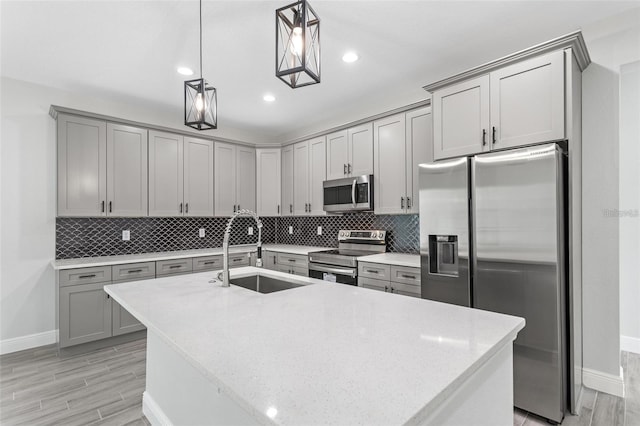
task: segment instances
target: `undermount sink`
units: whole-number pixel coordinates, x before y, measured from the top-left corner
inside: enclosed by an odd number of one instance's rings
[[[237,278],[233,278],[230,280],[230,284],[261,293],[265,294],[299,287],[303,286],[303,284],[299,284],[284,280],[267,276],[257,274],[249,276]]]

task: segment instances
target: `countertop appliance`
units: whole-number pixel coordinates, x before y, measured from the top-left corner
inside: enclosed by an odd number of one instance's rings
[[[568,277],[567,252],[568,244],[566,174],[567,157],[564,144],[547,144],[538,146],[479,155],[472,157],[420,165],[420,241],[422,297],[429,299],[523,317],[527,323],[514,342],[514,405],[555,422],[561,422],[568,407],[574,380],[574,368],[569,366],[568,348],[573,347],[568,331],[570,294],[567,290]]]
[[[386,231],[380,230],[340,230],[338,234],[338,249],[330,250],[309,253],[308,257],[309,277],[351,285],[357,285],[357,278],[358,270],[357,257],[386,252]]]
[[[323,181],[323,211],[337,213],[343,212],[366,211],[372,211],[374,208],[373,195],[373,175],[364,175],[352,177]]]

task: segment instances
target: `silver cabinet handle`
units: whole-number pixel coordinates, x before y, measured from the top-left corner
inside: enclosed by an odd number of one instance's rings
[[[179,206],[179,212],[182,213],[183,213],[183,203],[180,203]]]
[[[237,205],[237,210],[240,211],[241,209],[240,205]]]
[[[375,270],[367,269],[366,272],[378,274],[379,272]]]
[[[416,276],[412,275],[401,274],[402,279],[403,278],[410,279],[416,279]]]
[[[292,213],[293,212],[292,205],[291,203],[290,205],[290,213]]]
[[[96,277],[96,274],[90,274],[88,275],[81,275],[77,278],[81,279],[94,278]]]
[[[102,201],[101,204],[101,212],[104,213],[105,211],[105,201]]]
[[[496,128],[494,125],[492,128],[492,143],[495,144],[496,144]]]
[[[486,141],[486,129],[482,129],[482,145],[485,146],[486,146],[487,142]]]
[[[204,265],[208,265],[218,263],[215,261],[207,261],[203,262]]]
[[[401,197],[401,209],[404,209],[404,197]]]
[[[142,269],[135,269],[131,270],[129,270],[126,272],[130,274],[133,273],[138,273],[142,272]]]
[[[347,173],[347,165],[345,164],[343,164],[343,174],[346,175]]]
[[[411,207],[411,198],[407,196],[406,201],[407,199],[407,209],[410,209]]]
[[[183,266],[181,265],[169,265],[169,269],[181,268]]]
[[[236,206],[234,203],[233,208],[233,213],[237,212],[236,211]]]
[[[280,206],[278,203],[277,208],[277,214],[280,214]]]
[[[112,210],[112,201],[109,201],[109,211],[111,214]]]
[[[348,168],[347,170],[348,174],[351,174],[352,170],[352,166],[349,162],[348,164]]]
[[[352,189],[351,194],[352,202],[354,209],[356,206],[356,198],[355,193],[357,181],[355,178],[352,183]]]
[[[288,259],[288,262],[296,262],[296,260],[294,259]]]
[[[236,258],[231,260],[234,262],[238,262],[244,260],[241,258]]]
[[[185,213],[187,213],[188,215],[189,209],[189,204],[188,201],[185,205]]]
[[[309,208],[309,212],[313,211],[312,210],[311,207],[311,203],[308,204]]]

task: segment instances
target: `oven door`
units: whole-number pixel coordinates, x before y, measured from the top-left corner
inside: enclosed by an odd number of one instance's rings
[[[309,269],[309,277],[331,282],[335,282],[350,285],[357,286],[357,267],[355,268],[336,266],[314,263],[310,262],[308,265]]]

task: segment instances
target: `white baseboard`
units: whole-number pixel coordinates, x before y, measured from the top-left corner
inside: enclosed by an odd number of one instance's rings
[[[143,391],[143,404],[142,411],[144,415],[151,424],[153,426],[172,426],[172,423],[162,410],[152,398],[147,391]]]
[[[0,341],[0,354],[6,354],[42,346],[57,343],[57,330],[53,330],[49,331],[7,339]]]
[[[621,350],[624,351],[640,354],[640,338],[625,336],[621,335],[620,340]]]
[[[622,375],[622,369],[620,376],[615,376],[599,371],[583,368],[583,385],[591,389],[620,397],[624,397],[624,381]]]

